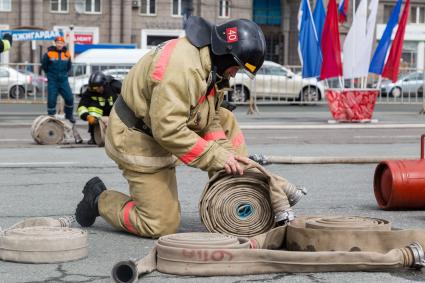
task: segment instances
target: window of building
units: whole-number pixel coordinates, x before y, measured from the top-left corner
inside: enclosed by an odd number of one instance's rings
[[[392,11],[395,6],[393,5],[384,5],[384,22],[387,23],[389,21]]]
[[[68,0],[50,0],[50,11],[53,12],[68,12]]]
[[[141,0],[140,10],[140,14],[145,15],[155,15],[156,13],[156,0]]]
[[[11,0],[0,0],[0,11],[11,11]]]
[[[410,19],[410,23],[418,23],[416,24],[423,23],[421,24],[425,23],[425,6],[412,6],[411,8]]]
[[[192,9],[192,1],[190,0],[173,0],[172,3],[172,15],[175,16],[179,16],[188,15],[191,13]]]
[[[85,0],[85,12],[88,13],[101,13],[101,0]]]
[[[219,17],[222,18],[226,18],[230,17],[230,1],[226,0],[220,0],[219,5]]]
[[[404,42],[403,47],[400,65],[400,72],[406,71],[410,71],[414,68],[417,68],[417,43],[415,42]]]
[[[253,19],[257,24],[268,25],[281,25],[281,5],[280,0],[271,0],[267,1],[257,0],[253,0]]]

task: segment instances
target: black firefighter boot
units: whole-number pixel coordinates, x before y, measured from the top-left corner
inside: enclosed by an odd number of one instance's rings
[[[85,195],[78,205],[75,213],[76,221],[83,227],[88,227],[92,225],[95,221],[96,217],[99,216],[98,205],[98,198],[102,192],[106,190],[105,184],[101,180],[99,177],[94,177],[87,182],[82,192]]]

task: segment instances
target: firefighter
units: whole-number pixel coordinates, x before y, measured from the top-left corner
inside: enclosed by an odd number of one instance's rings
[[[106,76],[102,71],[97,71],[92,73],[89,79],[87,90],[82,94],[77,111],[79,117],[83,120],[88,122],[90,137],[88,144],[95,144],[94,135],[94,125],[98,123],[98,119],[103,116],[109,116],[113,105],[121,91],[121,82],[115,79],[111,76]]]
[[[71,123],[75,124],[75,120],[73,116],[74,98],[68,80],[68,73],[70,70],[72,65],[70,52],[66,49],[64,37],[58,35],[55,39],[55,45],[48,48],[42,59],[42,68],[48,79],[48,86],[47,109],[48,115],[52,116],[56,114],[56,109],[57,95],[60,94],[64,99],[65,104],[64,107],[65,118],[69,120]]]
[[[7,33],[3,35],[3,39],[0,40],[0,53],[6,52],[7,51],[11,48],[13,39],[12,40],[12,35],[8,33]]]
[[[228,79],[234,76],[241,68],[253,78],[264,61],[266,46],[264,36],[260,28],[252,21],[243,19],[235,20],[216,26],[199,17],[189,17],[186,26],[186,37],[171,40],[161,44],[142,58],[130,71],[123,83],[123,89],[112,110],[106,134],[105,149],[108,156],[116,162],[129,184],[130,196],[117,191],[107,190],[105,185],[97,176],[87,182],[83,190],[84,197],[77,206],[76,219],[80,225],[86,227],[91,226],[99,215],[116,228],[144,237],[156,237],[176,232],[180,223],[180,205],[178,199],[175,170],[176,157],[184,164],[201,169],[210,173],[224,169],[230,174],[243,174],[243,164],[248,164],[247,150],[243,135],[232,113],[228,110],[220,107],[224,94],[219,86],[227,85]]]

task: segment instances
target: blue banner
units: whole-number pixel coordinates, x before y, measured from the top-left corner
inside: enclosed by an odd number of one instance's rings
[[[317,0],[315,8],[313,13],[313,17],[319,42],[319,46],[321,44],[321,40],[323,28],[326,16],[326,14],[322,0]]]
[[[299,30],[299,54],[302,65],[302,77],[304,78],[319,77],[320,75],[322,63],[322,55],[318,37],[314,21],[309,4],[308,0],[302,0],[300,6],[298,18]]]
[[[391,39],[393,30],[398,23],[400,10],[401,10],[401,5],[402,1],[398,0],[397,4],[393,9],[389,20],[383,34],[382,38],[381,38],[371,61],[369,68],[369,73],[382,74],[386,58],[389,48],[391,44]]]
[[[54,40],[56,36],[63,36],[63,32],[50,30],[1,30],[1,36],[6,33],[12,34],[13,40],[14,41],[22,41],[41,40],[48,40],[52,41]]]

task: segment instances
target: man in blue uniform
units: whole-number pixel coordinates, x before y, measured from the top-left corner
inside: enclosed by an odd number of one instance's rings
[[[49,47],[47,53],[44,54],[42,61],[42,68],[46,74],[48,79],[48,102],[47,107],[48,115],[56,115],[56,105],[58,93],[61,94],[65,102],[64,108],[65,118],[69,120],[71,123],[75,123],[73,116],[74,99],[68,80],[68,73],[71,68],[71,58],[70,53],[65,46],[64,37],[58,36],[55,39],[55,46]]]

